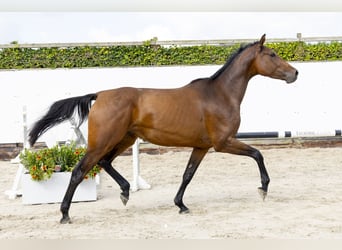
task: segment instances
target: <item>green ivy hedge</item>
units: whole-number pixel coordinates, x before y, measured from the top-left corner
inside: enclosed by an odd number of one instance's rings
[[[6,48],[0,50],[0,69],[52,68],[71,68],[94,67],[113,67],[136,66],[186,65],[203,65],[224,64],[227,58],[233,52],[241,45],[237,44],[232,46],[214,46],[210,45],[182,47],[178,46],[165,47],[154,45],[147,42],[143,45],[139,46],[87,47],[53,48],[42,48],[38,49],[30,48]],[[283,58],[288,61],[327,61],[342,60],[342,43],[338,42],[327,43],[309,44],[302,42],[281,42],[279,43],[268,43],[267,46],[272,48]]]

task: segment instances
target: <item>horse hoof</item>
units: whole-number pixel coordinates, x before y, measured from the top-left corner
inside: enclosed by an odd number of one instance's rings
[[[128,202],[129,198],[122,194],[121,193],[120,198],[124,206],[126,206],[127,202]]]
[[[264,191],[260,186],[258,189],[259,194],[261,197],[263,201],[264,201],[267,195],[267,191]]]
[[[64,218],[64,217],[60,220],[60,224],[71,224],[71,221],[69,217]]]
[[[189,214],[190,212],[191,211],[187,208],[183,208],[185,209],[180,209],[179,214]]]

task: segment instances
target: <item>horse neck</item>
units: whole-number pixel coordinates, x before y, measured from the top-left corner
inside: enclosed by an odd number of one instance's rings
[[[243,51],[242,54],[237,57],[232,63],[232,64],[227,67],[216,80],[217,81],[217,85],[222,93],[223,94],[230,98],[229,99],[241,104],[247,88],[249,80],[255,75],[254,70],[251,69],[254,56],[253,51]],[[249,48],[245,50],[252,50]],[[245,55],[244,53],[250,53]]]

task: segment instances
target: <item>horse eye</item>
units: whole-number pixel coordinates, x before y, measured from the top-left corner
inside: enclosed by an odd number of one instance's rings
[[[275,57],[276,55],[274,52],[270,54],[271,57]]]

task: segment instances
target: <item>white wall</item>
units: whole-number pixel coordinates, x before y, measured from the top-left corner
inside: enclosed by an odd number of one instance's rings
[[[2,117],[0,127],[0,143],[23,141],[22,115],[22,106],[27,105],[27,117],[29,125],[45,113],[50,105],[55,101],[63,98],[91,93],[106,89],[124,86],[164,88],[178,87],[188,83],[193,79],[212,75],[220,66],[179,66],[175,67],[111,68],[37,70],[0,71],[0,83],[2,87],[0,94],[0,104]],[[240,132],[296,130],[317,130],[321,131],[338,129],[342,128],[342,119],[340,115],[340,109],[342,102],[340,95],[341,86],[340,73],[342,69],[342,61],[338,62],[300,63],[291,63],[299,70],[299,78],[295,83],[288,85],[284,82],[259,76],[251,80],[241,109],[242,121]],[[66,123],[48,131],[39,141],[61,141],[69,139],[73,134],[68,123]],[[86,126],[82,125],[82,130],[86,136]]]

